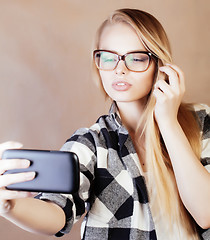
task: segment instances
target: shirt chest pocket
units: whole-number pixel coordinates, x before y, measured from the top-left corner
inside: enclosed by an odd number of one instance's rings
[[[113,217],[118,220],[131,216],[133,212],[133,181],[132,179],[126,170],[122,170],[116,177],[112,176],[108,170],[104,168],[97,168],[95,176],[94,191],[96,197],[96,201],[93,205],[94,212],[98,215],[99,213],[102,215],[107,214]]]

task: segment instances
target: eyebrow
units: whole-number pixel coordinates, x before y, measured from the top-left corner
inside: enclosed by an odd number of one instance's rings
[[[120,54],[119,52],[112,50],[106,49],[102,48],[104,49],[98,49],[96,50],[111,52],[122,56],[129,53],[135,53],[139,52],[148,53],[152,53],[144,49],[142,50],[138,50],[140,49],[136,50],[130,51],[123,53],[125,54]]]

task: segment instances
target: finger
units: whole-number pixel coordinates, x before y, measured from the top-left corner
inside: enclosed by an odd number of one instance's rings
[[[167,97],[166,96],[160,89],[156,88],[157,89],[154,89],[153,93],[156,99],[156,102],[163,103],[165,100],[166,102]]]
[[[14,199],[23,198],[30,197],[31,195],[31,193],[29,192],[17,191],[2,189],[0,192],[0,197],[2,204],[4,201],[2,200],[10,200]]]
[[[185,79],[184,72],[177,66],[173,64],[170,64],[169,66],[176,71],[179,77],[180,87],[184,92],[185,90]]]
[[[7,149],[18,149],[23,147],[23,144],[19,143],[20,142],[10,141],[6,141],[8,142],[1,143],[0,146],[0,157],[1,157],[3,152]]]
[[[28,197],[34,198],[40,193],[37,192],[28,192]]]
[[[167,66],[163,66],[159,68],[160,71],[165,73],[167,74],[169,78],[169,82],[170,86],[171,86],[177,91],[178,91],[180,86],[179,87],[180,83],[179,77],[177,73],[177,72],[168,65]]]
[[[5,171],[15,169],[21,169],[28,168],[30,165],[30,161],[26,159],[9,159],[5,160],[1,160],[0,163],[0,174],[3,174]]]
[[[0,176],[0,188],[5,187],[6,187],[11,184],[23,182],[33,180],[35,177],[35,172],[28,172],[24,173],[8,174]]]
[[[0,144],[0,152],[2,150],[14,148],[20,148],[24,145],[23,144],[18,142],[12,141],[8,141]]]
[[[155,85],[154,88],[157,89],[158,89],[168,96],[168,97],[173,95],[172,91],[168,83],[165,82],[165,80],[158,80]]]

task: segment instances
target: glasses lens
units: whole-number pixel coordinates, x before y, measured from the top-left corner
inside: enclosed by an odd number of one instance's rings
[[[98,68],[104,70],[113,70],[115,67],[118,61],[118,56],[116,54],[109,52],[103,51],[99,51],[95,53],[95,61]]]
[[[144,71],[148,68],[150,60],[150,57],[145,53],[130,53],[126,55],[125,61],[127,66],[130,70],[137,71]]]

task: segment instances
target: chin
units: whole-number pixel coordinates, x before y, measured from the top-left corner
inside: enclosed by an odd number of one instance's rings
[[[114,101],[118,102],[122,102],[126,103],[135,102],[141,99],[127,98],[112,98]]]

